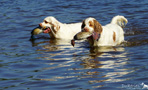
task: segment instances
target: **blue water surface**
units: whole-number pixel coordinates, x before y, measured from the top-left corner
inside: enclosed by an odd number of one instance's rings
[[[0,90],[133,90],[138,89],[136,90],[146,89],[142,83],[148,85],[148,30],[148,0],[82,0],[0,0],[0,66]],[[112,47],[105,47],[91,48],[87,46],[88,42],[76,42],[75,47],[71,46],[70,42],[60,40],[56,40],[50,39],[49,34],[41,34],[37,36],[38,39],[32,42],[30,40],[30,33],[33,28],[37,27],[40,22],[42,22],[45,17],[49,16],[53,16],[63,23],[83,22],[81,21],[88,17],[93,17],[97,19],[102,25],[104,25],[110,22],[112,18],[117,15],[122,15],[126,17],[129,21],[127,25],[124,29],[125,33],[125,37],[126,43],[120,46]]]

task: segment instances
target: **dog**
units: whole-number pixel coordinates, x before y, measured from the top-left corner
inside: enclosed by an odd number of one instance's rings
[[[115,46],[121,44],[124,40],[124,33],[123,28],[128,22],[128,21],[124,16],[116,15],[118,16],[113,17],[110,23],[104,26],[103,26],[94,18],[90,17],[86,19],[82,22],[82,27],[81,25],[82,32],[79,33],[75,35],[73,41],[72,39],[71,43],[74,47],[74,40],[82,39],[87,38],[88,42],[89,42],[90,46]]]
[[[71,39],[69,40],[73,39],[73,38],[77,33],[81,31],[81,28],[82,22],[78,23],[74,23],[68,24],[59,22],[57,19],[52,16],[50,16],[46,17],[43,21],[43,22],[40,23],[38,28],[35,28],[31,33],[33,38],[33,36],[41,33],[48,33],[50,36],[50,38],[63,39]]]

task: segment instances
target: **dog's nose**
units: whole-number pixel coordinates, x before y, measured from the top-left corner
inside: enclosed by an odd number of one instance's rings
[[[85,32],[89,32],[89,29],[85,27],[86,28],[83,28],[84,33]]]
[[[39,26],[42,27],[42,24],[40,22]]]

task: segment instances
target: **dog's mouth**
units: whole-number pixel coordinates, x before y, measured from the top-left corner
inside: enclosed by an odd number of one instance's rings
[[[42,27],[40,25],[40,27],[43,31],[43,33],[50,33],[51,32],[51,28],[46,26]]]
[[[43,29],[43,33],[50,33],[51,31],[50,27],[46,27],[48,28]]]

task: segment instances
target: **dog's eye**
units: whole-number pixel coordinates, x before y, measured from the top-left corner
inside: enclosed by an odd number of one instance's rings
[[[93,26],[93,24],[90,24],[90,26]]]
[[[45,20],[44,21],[47,25],[48,22]]]
[[[91,20],[89,23],[90,28],[91,27],[93,27],[93,24]]]

